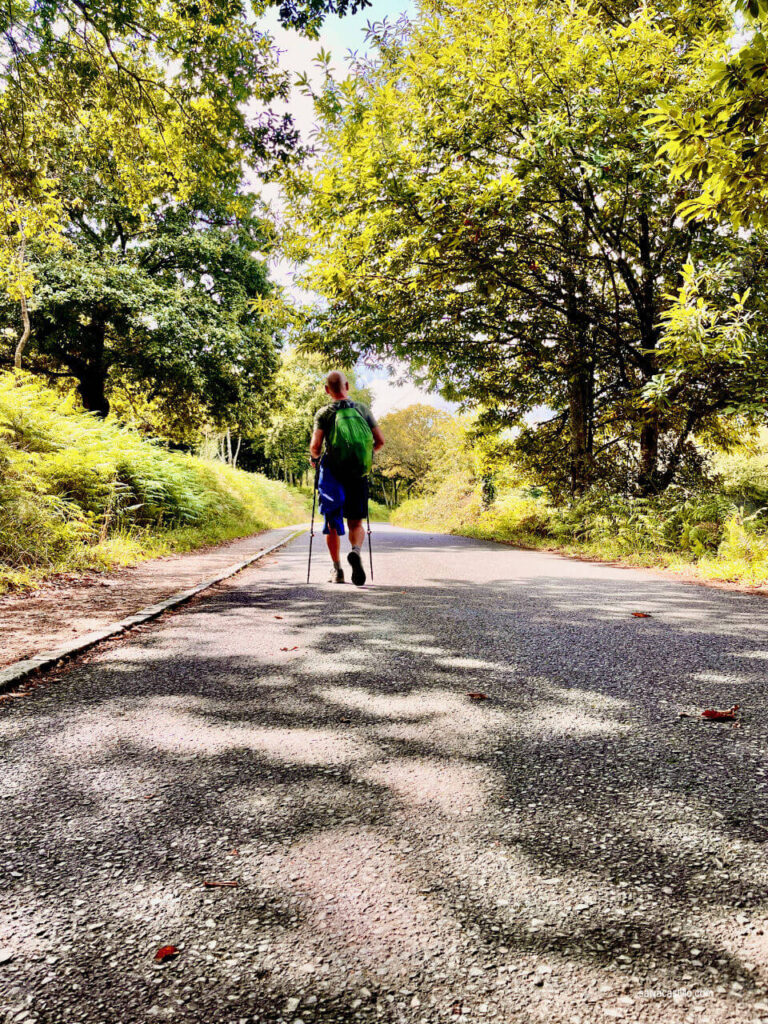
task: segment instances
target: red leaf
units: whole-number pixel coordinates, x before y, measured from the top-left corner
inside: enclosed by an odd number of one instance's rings
[[[470,692],[467,694],[470,699],[475,701],[479,701],[487,699],[487,694],[480,692]]]
[[[281,647],[280,650],[283,651],[293,651],[298,649],[298,645],[290,648],[286,647]]]
[[[739,704],[734,704],[730,710],[705,709],[702,713],[700,717],[711,720],[736,720],[736,713],[739,709]]]
[[[645,618],[652,617],[651,613],[639,612],[631,612],[633,617],[641,618]]]
[[[160,948],[156,953],[154,959],[159,962],[163,962],[178,955],[179,951],[174,945],[168,945]]]
[[[278,615],[274,615],[275,619],[282,619],[283,617],[284,616]]]

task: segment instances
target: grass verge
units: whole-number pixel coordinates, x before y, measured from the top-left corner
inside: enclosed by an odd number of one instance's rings
[[[656,499],[632,499],[596,492],[566,506],[554,507],[542,493],[519,487],[501,490],[489,505],[483,503],[481,485],[466,473],[458,473],[444,480],[435,493],[404,502],[389,518],[393,524],[427,531],[448,533],[638,567],[661,568],[697,579],[760,587],[768,585],[768,535],[758,514],[748,515],[727,493],[713,491],[692,495],[670,492]]]
[[[304,519],[308,511],[306,498],[286,485],[215,462],[172,451],[142,439],[134,430],[77,411],[72,398],[63,397],[27,374],[0,373],[0,591],[33,586],[52,574],[111,568],[162,555],[220,543]]]

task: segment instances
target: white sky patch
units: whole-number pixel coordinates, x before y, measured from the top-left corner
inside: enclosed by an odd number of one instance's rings
[[[399,382],[405,368],[400,366],[400,372],[396,378],[390,377],[386,371],[358,372],[358,380],[372,391],[372,411],[375,417],[379,418],[391,412],[402,410],[413,404],[425,404],[451,412],[456,411],[456,406],[444,400],[438,395],[427,392],[409,380],[404,383]]]

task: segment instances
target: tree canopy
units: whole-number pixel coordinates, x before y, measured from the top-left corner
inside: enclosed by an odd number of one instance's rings
[[[374,474],[384,478],[382,489],[390,504],[396,504],[403,491],[407,493],[422,486],[432,466],[433,460],[433,443],[438,435],[440,428],[449,418],[448,414],[432,406],[417,403],[385,415],[379,422],[387,444],[374,457]]]
[[[369,0],[238,0],[190,5],[171,0],[162,3],[64,0],[56,3],[12,0],[0,15],[0,287],[6,298],[0,311],[7,343],[0,357],[54,376],[73,375],[86,409],[107,413],[110,386],[143,387],[146,398],[166,401],[177,414],[242,425],[276,368],[276,329],[263,307],[270,294],[265,261],[273,232],[259,211],[253,184],[303,152],[289,114],[275,114],[273,104],[289,96],[288,76],[280,69],[273,41],[260,24],[266,11],[275,6],[284,25],[314,36],[326,14],[354,12]]]
[[[670,182],[649,117],[666,96],[684,102],[715,55],[725,56],[724,11],[645,6],[616,15],[581,4],[426,0],[416,23],[384,27],[371,34],[374,57],[360,61],[343,82],[329,77],[316,99],[320,120],[318,161],[291,179],[296,254],[307,260],[306,282],[326,299],[309,323],[306,342],[351,361],[361,353],[402,358],[447,397],[484,407],[489,420],[516,425],[537,405],[553,411],[548,423],[522,431],[519,444],[545,474],[560,471],[577,490],[599,477],[649,493],[666,487],[686,465],[698,461],[693,439],[701,431],[717,432],[723,412],[750,414],[765,403],[766,348],[760,295],[764,246],[760,239],[682,221],[677,207],[699,190],[693,181]],[[711,320],[692,325],[664,320],[683,289],[699,309],[683,267],[723,266],[724,272],[706,288]],[[732,309],[734,292],[750,304],[744,315]],[[739,331],[707,329],[729,318]]]
[[[693,182],[699,187],[680,207],[680,213],[690,219],[728,220],[736,226],[768,227],[768,123],[765,115],[768,103],[768,2],[764,0],[737,0],[735,7],[742,17],[741,46],[713,54],[703,47],[700,70],[686,95],[661,99],[652,121],[664,139],[660,152],[672,164],[674,180]]]

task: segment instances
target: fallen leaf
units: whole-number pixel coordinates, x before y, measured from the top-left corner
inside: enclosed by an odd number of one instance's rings
[[[651,613],[639,612],[631,612],[633,617],[641,618],[645,618],[652,617]]]
[[[238,887],[238,883],[236,880],[224,881],[214,881],[204,880],[203,883],[204,887],[208,888],[229,887]]]
[[[239,856],[239,852],[238,849],[234,849],[230,851],[230,855],[235,856]]]
[[[282,651],[293,651],[298,649],[298,645],[290,648],[287,647],[283,647],[279,649]]]
[[[282,619],[283,617],[284,616],[278,615],[274,615],[275,619]]]
[[[168,945],[160,948],[156,953],[154,959],[158,962],[163,962],[178,955],[179,951],[174,945]]]
[[[710,720],[735,720],[737,711],[739,710],[739,704],[734,704],[729,710],[705,709],[701,714],[702,718]]]
[[[467,694],[470,699],[475,701],[479,701],[487,699],[487,694],[480,692],[470,692]]]

